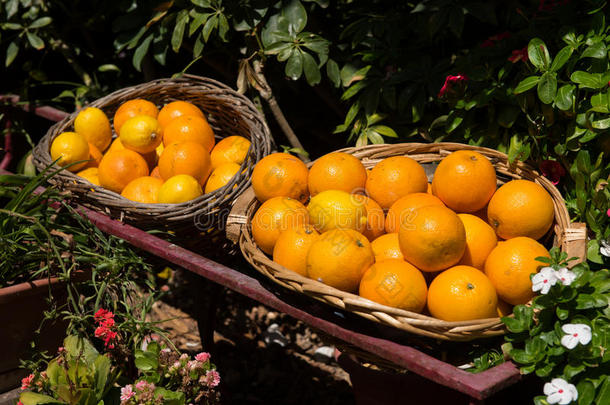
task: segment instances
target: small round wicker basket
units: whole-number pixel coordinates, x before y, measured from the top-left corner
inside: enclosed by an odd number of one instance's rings
[[[257,247],[252,236],[250,222],[260,204],[256,199],[251,187],[241,195],[227,221],[227,237],[239,244],[243,255],[254,268],[275,282],[291,290],[306,294],[316,299],[374,321],[422,336],[443,340],[464,341],[500,335],[506,332],[500,318],[495,318],[458,322],[447,322],[422,314],[415,313],[379,304],[350,293],[339,290],[293,272],[274,262]],[[424,166],[431,179],[436,163],[452,152],[465,149],[478,151],[489,159],[495,167],[500,185],[512,179],[525,179],[537,182],[549,192],[553,200],[555,209],[555,224],[545,239],[546,243],[561,247],[571,257],[578,257],[581,262],[584,258],[585,250],[586,230],[583,224],[571,223],[565,203],[560,193],[549,180],[541,176],[531,167],[521,162],[509,163],[506,155],[491,149],[454,143],[421,144],[417,143],[375,145],[340,150],[361,159],[365,167],[370,168],[382,159],[392,156],[402,155],[411,157]]]
[[[241,164],[241,170],[226,186],[188,202],[179,204],[144,204],[131,201],[112,191],[93,185],[84,179],[66,170],[60,172],[51,178],[50,182],[71,193],[78,203],[124,221],[144,228],[166,226],[170,229],[184,228],[193,226],[202,231],[218,227],[220,223],[225,220],[236,197],[249,186],[251,173],[256,162],[269,153],[271,149],[271,135],[262,115],[247,98],[221,83],[211,79],[186,74],[176,78],[160,79],[116,91],[93,102],[88,106],[101,108],[108,117],[112,117],[119,106],[125,101],[136,98],[147,99],[160,107],[169,102],[177,100],[188,101],[196,105],[204,112],[218,139],[233,135],[239,135],[249,139],[251,143],[246,160]],[[49,150],[53,139],[63,132],[72,130],[74,121],[79,112],[74,112],[63,120],[52,126],[33,150],[34,163],[39,171],[53,164]]]

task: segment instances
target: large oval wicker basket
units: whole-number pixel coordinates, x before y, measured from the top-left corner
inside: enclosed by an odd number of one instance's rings
[[[227,223],[227,234],[230,239],[239,244],[242,253],[248,262],[257,270],[275,282],[291,290],[306,294],[318,300],[362,316],[371,320],[422,336],[446,340],[463,341],[499,335],[505,333],[504,325],[499,318],[495,318],[458,322],[447,322],[429,316],[382,305],[356,295],[339,290],[312,279],[304,277],[274,262],[257,247],[252,237],[250,221],[260,205],[250,187],[237,201]],[[490,159],[496,170],[499,184],[514,179],[525,179],[537,182],[549,192],[553,199],[555,211],[555,222],[553,228],[545,238],[547,244],[559,246],[571,257],[578,257],[580,261],[584,260],[586,232],[583,224],[571,223],[565,203],[560,193],[549,180],[541,176],[532,167],[520,162],[509,164],[507,155],[491,149],[454,143],[421,144],[417,143],[376,145],[354,148],[347,148],[339,151],[352,154],[361,160],[365,167],[370,168],[382,159],[392,156],[402,155],[411,157],[424,166],[431,180],[436,164],[451,152],[464,149],[475,150]]]
[[[123,88],[93,102],[88,106],[101,108],[110,119],[119,106],[125,101],[136,98],[146,99],[156,104],[159,108],[169,102],[177,100],[188,101],[196,105],[204,112],[218,139],[233,135],[239,135],[249,139],[251,143],[246,160],[242,163],[240,172],[225,186],[191,201],[179,204],[144,204],[131,201],[116,193],[99,186],[94,185],[65,169],[49,180],[61,188],[70,191],[78,203],[129,223],[146,228],[164,225],[171,229],[194,226],[203,231],[218,227],[220,222],[225,220],[232,204],[238,195],[249,186],[251,173],[255,163],[271,151],[271,135],[262,115],[247,98],[221,83],[211,79],[190,75],[183,75],[177,78],[160,79],[131,87]],[[34,149],[33,154],[35,165],[39,171],[52,164],[50,153],[50,145],[55,137],[65,131],[72,131],[74,120],[79,112],[75,112],[53,126],[52,126]]]

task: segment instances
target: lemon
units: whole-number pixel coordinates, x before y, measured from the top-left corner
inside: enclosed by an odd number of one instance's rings
[[[83,170],[77,173],[77,175],[85,179],[91,183],[99,186],[100,184],[98,172],[98,168],[96,167],[91,167]]]
[[[345,229],[362,230],[366,224],[367,213],[365,205],[363,201],[359,200],[352,195],[344,191],[336,190],[326,190],[311,198],[308,208],[311,222],[318,232],[325,232],[334,229]]]
[[[202,189],[197,180],[192,176],[184,174],[180,174],[172,177],[165,181],[159,190],[158,195],[158,202],[164,204],[174,204],[186,202],[194,199],[202,195],[203,193]]]
[[[214,169],[209,177],[205,186],[205,193],[209,193],[218,189],[226,185],[240,169],[240,165],[233,163],[226,163],[221,165]]]
[[[80,111],[74,122],[74,128],[75,132],[83,136],[90,143],[97,147],[102,152],[107,148],[111,141],[112,135],[112,131],[109,120],[105,114],[101,109],[94,107],[89,107]]]
[[[58,164],[63,167],[78,161],[85,161],[80,163],[73,165],[68,168],[69,171],[75,172],[87,165],[89,157],[89,145],[86,138],[74,132],[63,132],[53,140],[50,150],[51,157],[54,162],[59,158]]]
[[[156,157],[157,155],[157,160],[159,159],[164,150],[164,145],[162,142],[156,147],[155,151]]]
[[[120,132],[120,140],[124,147],[143,154],[155,151],[162,141],[162,130],[157,120],[149,116],[141,115],[128,119],[122,126]]]

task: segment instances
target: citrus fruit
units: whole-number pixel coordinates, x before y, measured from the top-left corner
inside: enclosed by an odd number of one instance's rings
[[[149,172],[148,165],[142,156],[136,152],[128,149],[118,149],[104,155],[99,166],[99,178],[101,186],[117,193],[121,193],[125,186],[133,180],[139,177],[148,176]]]
[[[184,142],[168,145],[166,146],[158,162],[159,172],[164,180],[179,174],[187,174],[193,176],[202,185],[206,182],[211,172],[211,163],[209,153],[205,147],[198,143],[192,142]]]
[[[121,127],[120,138],[122,145],[127,148],[143,154],[153,152],[162,141],[163,134],[160,126],[158,122],[155,118],[144,115],[129,118]]]
[[[493,228],[479,217],[469,214],[457,214],[464,226],[466,233],[466,248],[464,253],[458,264],[471,266],[480,270],[484,269],[485,262],[490,252],[494,249],[497,244],[497,238]]]
[[[205,185],[204,193],[209,193],[218,189],[224,186],[229,183],[234,176],[239,172],[241,167],[235,163],[227,163],[220,166],[213,170],[208,179]]]
[[[311,225],[306,224],[282,231],[275,244],[273,251],[273,261],[303,276],[307,276],[306,263],[307,254],[313,242],[319,238],[320,235]]]
[[[85,179],[91,183],[95,185],[100,185],[98,172],[98,168],[96,167],[89,167],[76,173],[79,176]]]
[[[350,193],[360,192],[364,190],[367,177],[366,170],[360,160],[349,154],[341,152],[334,152],[325,155],[316,160],[310,168],[308,183],[310,195],[314,196],[323,191],[328,190],[341,190]]]
[[[430,183],[428,183],[426,193],[431,194],[433,194],[432,188],[432,184]]]
[[[388,260],[378,261],[366,270],[360,282],[359,289],[359,296],[381,304],[405,310],[420,313],[426,305],[427,287],[426,282],[423,275],[417,268],[403,260],[399,259],[386,259]]]
[[[338,289],[349,292],[355,292],[365,271],[374,263],[374,256],[369,241],[360,233],[351,229],[334,229],[322,234],[311,246],[307,255],[306,264],[308,277]]]
[[[191,115],[183,115],[174,119],[165,126],[163,130],[163,144],[166,146],[178,142],[196,142],[202,145],[210,152],[213,148],[215,144],[214,132],[204,117]]]
[[[150,176],[153,177],[160,179],[162,179],[162,177],[160,175],[158,166],[155,166],[151,172],[150,171]]]
[[[398,232],[402,223],[410,221],[410,218],[415,210],[422,207],[431,205],[444,206],[443,202],[433,195],[426,193],[411,193],[400,198],[395,202],[392,205],[388,211],[385,223],[385,228],[387,232]]]
[[[159,111],[157,118],[162,128],[164,128],[174,119],[180,116],[186,115],[204,117],[203,113],[198,107],[193,104],[189,102],[183,101],[177,100],[179,101],[174,101],[167,104]]]
[[[307,182],[308,180],[308,170],[305,164],[301,160],[294,156],[286,153],[273,153],[260,160],[255,166],[252,175],[252,187],[257,198],[261,203],[273,197],[289,197],[303,202],[307,201],[309,195]]]
[[[101,160],[103,156],[102,154],[96,146],[90,143],[89,144],[89,161],[86,165],[85,167],[88,168],[94,167],[98,167]]]
[[[488,221],[495,230],[498,236],[505,239],[509,239],[519,236],[525,236],[535,239],[539,239],[551,228],[554,218],[554,207],[552,198],[544,188],[536,183],[526,180],[512,180],[500,187],[491,199],[488,206]]]
[[[398,233],[389,233],[380,236],[376,239],[371,242],[371,246],[375,257],[375,261],[378,262],[387,259],[405,259],[400,249],[399,242]]]
[[[370,242],[385,233],[385,215],[382,208],[372,199],[360,194],[353,194],[353,198],[357,201],[364,204],[366,211],[366,224],[362,229],[363,234]]]
[[[88,107],[79,112],[74,122],[74,131],[84,137],[90,143],[96,146],[100,151],[104,151],[110,143],[112,138],[112,131],[109,120],[105,114],[101,109],[94,107]]]
[[[309,215],[305,206],[297,200],[287,197],[273,197],[262,204],[256,212],[251,221],[252,233],[254,240],[261,250],[268,254],[272,254],[276,242],[281,232],[295,227],[304,225],[309,223]]]
[[[460,265],[448,269],[439,274],[431,283],[428,292],[428,309],[433,317],[447,321],[464,321],[478,319],[493,318],[497,317],[497,306],[498,300],[496,292],[491,282],[483,272],[471,266]]]
[[[387,209],[401,197],[411,193],[422,192],[426,192],[428,182],[426,174],[423,167],[413,159],[405,156],[395,156],[384,159],[375,166],[370,173],[366,182],[366,191],[369,197],[373,198],[382,208]]]
[[[367,219],[367,211],[364,202],[354,195],[341,190],[326,190],[312,197],[307,207],[312,225],[320,232],[325,232],[335,228],[359,230],[364,229]]]
[[[453,153],[442,159],[435,171],[432,183],[433,194],[440,198],[448,207],[458,212],[469,213],[474,212],[484,207],[489,201],[496,189],[496,172],[490,161],[483,155],[475,151],[461,150]]]
[[[133,180],[127,184],[121,193],[122,196],[130,200],[142,203],[151,204],[158,202],[159,191],[164,182],[161,179],[149,176],[144,176]]]
[[[57,164],[63,167],[81,161],[81,162],[68,167],[68,170],[72,172],[76,172],[87,165],[87,160],[90,158],[89,145],[84,136],[74,132],[63,132],[55,138],[52,142],[50,150],[51,159],[55,162],[58,158]]]
[[[405,259],[423,271],[436,271],[445,269],[459,262],[466,248],[466,235],[464,227],[459,217],[451,210],[443,206],[434,205],[417,209],[402,225],[399,231],[399,244]]]
[[[163,183],[158,192],[158,202],[165,204],[176,204],[190,201],[202,195],[203,191],[198,181],[192,176],[185,174],[179,174],[169,178]]]
[[[214,147],[211,152],[212,167],[215,168],[225,163],[235,163],[241,165],[246,158],[251,142],[246,138],[239,136],[229,136],[219,141]]]
[[[114,128],[116,133],[119,134],[122,126],[125,122],[131,118],[142,115],[149,116],[153,118],[157,118],[159,112],[155,104],[147,100],[141,99],[131,99],[120,105],[114,115],[113,122]]]
[[[499,242],[489,255],[485,263],[484,270],[494,286],[500,298],[510,304],[514,305],[525,304],[534,296],[530,275],[535,274],[544,263],[537,261],[536,257],[550,257],[549,253],[545,247],[532,238],[526,237],[516,237],[508,240]]]
[[[114,138],[105,154],[107,154],[113,151],[125,149],[125,148],[122,144],[119,137],[115,138]]]

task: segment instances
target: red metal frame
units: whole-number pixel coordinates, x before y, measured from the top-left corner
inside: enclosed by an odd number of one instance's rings
[[[426,354],[412,347],[397,343],[391,340],[369,335],[329,320],[315,308],[308,308],[312,313],[290,304],[265,288],[254,278],[136,228],[97,212],[81,207],[81,212],[91,220],[102,231],[124,239],[132,245],[228,288],[302,321],[332,336],[354,345],[434,382],[465,394],[477,401],[481,401],[499,391],[519,381],[521,377],[518,368],[510,361],[477,374],[472,374]],[[49,107],[37,107],[32,110],[36,114],[53,120],[62,119],[67,114]],[[14,100],[14,98],[0,97],[0,100]]]

